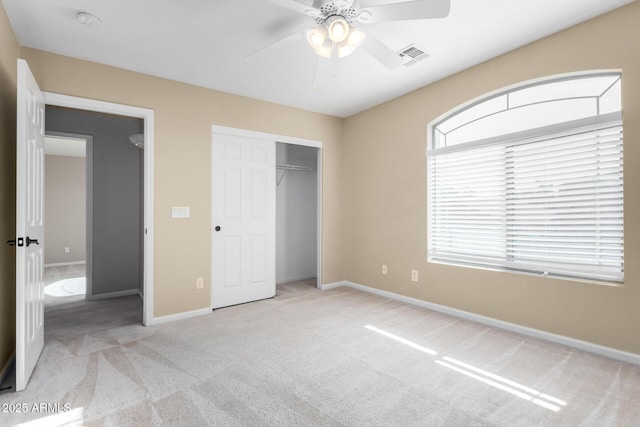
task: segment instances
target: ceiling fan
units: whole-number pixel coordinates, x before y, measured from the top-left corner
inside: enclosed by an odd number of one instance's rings
[[[247,56],[250,57],[282,46],[305,37],[313,51],[321,57],[330,59],[348,56],[362,45],[363,49],[391,71],[402,64],[403,60],[399,54],[364,29],[369,24],[393,21],[418,20],[448,17],[450,9],[450,0],[420,0],[404,1],[366,0],[316,0],[310,5],[294,0],[266,0],[275,5],[308,16],[316,25],[302,32],[294,33]]]

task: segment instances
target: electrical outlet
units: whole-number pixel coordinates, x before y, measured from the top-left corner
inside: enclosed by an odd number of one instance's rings
[[[65,247],[64,250],[65,253],[70,253],[70,249],[69,247]]]
[[[386,264],[383,264],[382,266],[382,270],[381,270],[383,275],[387,275],[388,271],[388,268]]]
[[[204,279],[201,277],[200,277],[196,279],[196,289],[203,289],[204,285]]]
[[[416,282],[418,282],[418,270],[411,270],[411,281]]]

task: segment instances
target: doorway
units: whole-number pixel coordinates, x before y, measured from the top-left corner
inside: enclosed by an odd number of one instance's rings
[[[117,114],[143,119],[144,136],[136,142],[148,142],[143,161],[145,172],[143,198],[144,211],[143,258],[144,277],[143,288],[143,324],[148,325],[153,323],[153,136],[154,114],[152,110],[57,94],[42,92],[25,60],[18,59],[17,63],[16,166],[16,238],[7,242],[17,248],[16,257],[16,390],[22,391],[26,386],[44,347],[44,284],[43,277],[44,243],[44,147],[45,109],[47,105],[111,114]]]
[[[45,173],[45,192],[44,215],[45,227],[44,268],[44,295],[45,313],[53,307],[61,307],[90,295],[91,284],[87,270],[87,243],[88,208],[91,204],[87,189],[91,174],[88,168],[92,163],[92,136],[51,131],[45,133],[44,153]]]
[[[143,172],[143,145],[135,145],[137,135],[142,135],[143,123],[142,119],[48,105],[45,114],[45,129],[49,137],[45,139],[45,288],[45,340],[67,333],[90,332],[95,327],[124,326],[121,320],[126,319],[133,324],[142,323],[142,288]],[[91,135],[85,163],[83,158],[73,157],[71,149],[81,141],[82,135]],[[102,300],[120,298],[116,301],[88,304],[89,300]],[[120,305],[132,311],[122,316],[123,309],[115,310]],[[59,146],[59,153],[47,153],[47,147],[53,152]],[[112,310],[100,310],[108,304]],[[80,326],[77,318],[86,318]],[[86,261],[86,275],[81,265]],[[82,134],[72,139],[76,132]]]
[[[72,109],[85,114],[91,113],[103,116],[116,115],[137,123],[127,134],[127,149],[139,153],[135,160],[140,172],[138,191],[136,198],[137,208],[140,213],[136,225],[140,231],[137,235],[137,250],[133,256],[138,258],[133,271],[131,266],[128,267],[129,273],[138,277],[136,284],[139,288],[119,289],[112,289],[105,292],[96,288],[97,283],[91,280],[88,289],[92,298],[133,295],[140,295],[143,307],[142,312],[142,324],[147,325],[153,324],[153,200],[154,112],[148,109],[45,92],[44,95],[47,108],[57,107],[64,109]],[[97,246],[92,244],[92,238],[96,238],[93,233],[88,233],[87,255],[88,275],[94,276],[96,254],[94,253]],[[124,231],[117,228],[107,230],[116,236],[123,236]],[[118,169],[118,162],[109,161],[106,167]],[[88,226],[90,226],[94,216],[90,213],[87,217]],[[89,197],[94,197],[93,192],[89,192]],[[108,204],[110,200],[101,200]],[[81,130],[77,130],[81,133],[88,133]],[[95,154],[95,146],[91,153]],[[139,149],[142,144],[144,149]],[[129,139],[133,135],[137,136]]]
[[[318,202],[317,161],[319,148],[313,147],[276,142],[276,285],[301,281],[311,284],[316,281],[318,268],[317,263],[317,225]]]
[[[275,153],[277,143],[314,148],[315,174],[315,206],[310,207],[315,214],[315,221],[312,229],[307,231],[315,235],[315,252],[311,251],[311,257],[315,257],[315,273],[305,273],[316,277],[316,287],[320,287],[322,278],[322,142],[292,137],[218,126],[212,126],[212,238],[211,307],[216,308],[272,297],[276,292],[276,199],[277,175]],[[255,233],[251,232],[244,236],[232,231],[252,227],[258,218],[259,227]],[[260,293],[252,292],[254,283],[260,287]]]

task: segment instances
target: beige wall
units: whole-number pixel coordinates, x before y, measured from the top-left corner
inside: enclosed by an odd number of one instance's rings
[[[640,100],[640,51],[637,46],[640,3],[634,4],[532,44],[345,120],[231,95],[26,48],[21,49],[43,90],[154,109],[156,124],[155,189],[156,240],[154,314],[158,316],[209,307],[210,245],[208,237],[210,228],[210,131],[214,124],[325,141],[323,164],[324,283],[348,280],[523,325],[640,354],[640,264],[634,262],[640,254],[640,175]],[[482,94],[516,82],[552,74],[596,68],[622,68],[624,73],[623,91],[625,138],[625,244],[627,263],[625,286],[620,288],[439,265],[426,263],[426,123],[461,103]],[[3,179],[0,194],[0,227],[12,232],[13,209],[13,180],[15,123],[15,59],[18,48],[3,11],[0,17],[0,104],[3,109],[0,130]],[[7,290],[2,292],[0,340],[0,356],[6,358],[13,349],[13,298],[12,252],[0,248],[0,279]],[[171,221],[170,206],[192,206],[190,220]],[[206,276],[205,290],[195,290],[194,281],[196,276]],[[420,283],[409,282],[411,268],[420,270]],[[389,276],[379,275],[381,263],[389,264]]]
[[[12,31],[4,9],[0,6],[0,376],[15,349],[15,250],[4,244],[6,240],[15,238],[15,160],[16,114],[16,78],[17,60],[19,53],[19,46]]]
[[[519,49],[350,118],[345,121],[343,193],[345,242],[344,253],[347,280],[494,318],[626,351],[640,353],[640,259],[640,89],[640,29],[640,3],[633,4]],[[625,144],[625,287],[614,287],[427,263],[426,184],[426,163],[427,123],[460,104],[493,90],[522,81],[549,75],[589,69],[623,69],[623,105]],[[410,282],[410,269],[419,269],[420,283]],[[383,277],[380,273],[382,263],[389,265],[389,274]]]
[[[52,155],[46,155],[45,160],[45,254],[44,264],[51,264],[73,262],[82,262],[86,260],[86,162],[84,157],[75,157]],[[69,247],[69,253],[65,253],[64,248]]]
[[[219,125],[324,141],[323,184],[324,255],[323,279],[325,283],[343,280],[341,220],[341,141],[343,120],[332,117],[210,90],[31,49],[23,48],[21,54],[28,62],[42,90],[148,108],[155,110],[155,257],[154,316],[160,316],[209,307],[210,271],[211,250],[210,245],[210,167],[211,125]],[[191,206],[191,218],[187,220],[174,220],[170,219],[171,206]],[[205,287],[201,290],[195,290],[195,277],[205,277]]]

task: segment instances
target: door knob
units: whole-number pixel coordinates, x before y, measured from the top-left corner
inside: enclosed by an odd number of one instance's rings
[[[30,239],[27,235],[26,240],[26,246],[28,247],[31,245],[29,244],[34,244],[39,245],[39,243],[37,239]]]
[[[215,231],[219,232],[220,230],[221,232],[221,227],[220,226],[216,226],[215,229]]]
[[[7,244],[10,246],[14,246],[23,247],[24,245],[24,238],[20,237],[19,238],[10,240],[7,240]]]

